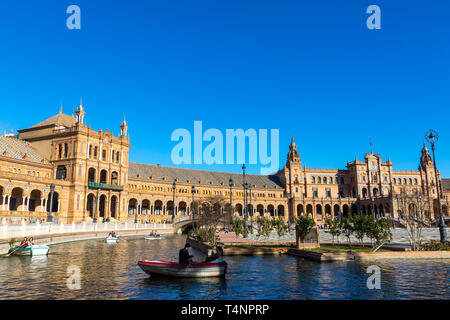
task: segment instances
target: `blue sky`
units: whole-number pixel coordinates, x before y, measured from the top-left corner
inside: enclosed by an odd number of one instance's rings
[[[64,113],[71,114],[82,96],[88,124],[97,129],[109,129],[118,134],[122,116],[126,114],[132,146],[131,161],[173,166],[170,150],[176,143],[170,141],[171,133],[179,127],[193,131],[193,121],[201,120],[205,129],[280,129],[280,167],[284,164],[291,135],[295,137],[302,161],[307,167],[344,169],[347,162],[370,151],[369,139],[374,143],[374,150],[386,158],[390,156],[396,170],[416,170],[425,132],[432,127],[441,135],[437,150],[438,166],[444,177],[450,177],[450,134],[449,117],[450,89],[450,3],[446,1],[334,1],[273,1],[157,0],[101,1],[97,0],[39,1],[3,1],[0,5],[0,94],[2,110],[0,129],[9,131],[28,127],[57,113],[62,102]],[[66,7],[76,3],[81,9],[81,30],[68,30],[66,26]],[[366,8],[374,3],[381,8],[381,30],[368,30]],[[235,172],[240,172],[240,165],[184,165],[183,167]],[[259,173],[258,164],[247,167],[250,173]]]

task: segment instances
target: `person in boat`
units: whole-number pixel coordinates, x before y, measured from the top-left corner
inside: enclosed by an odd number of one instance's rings
[[[32,237],[31,236],[28,240],[28,246],[30,246],[34,245],[34,242]]]
[[[191,258],[195,257],[189,253],[188,248],[189,248],[192,246],[188,243],[186,243],[183,249],[180,249],[179,254],[179,263],[186,263],[186,264],[191,262]]]
[[[220,254],[218,249],[217,246],[214,246],[212,249],[211,255],[207,256],[205,260],[205,262],[208,262],[213,261],[220,258]]]
[[[27,237],[23,237],[25,238],[20,242],[19,246],[20,248],[24,248],[28,246],[28,239]]]

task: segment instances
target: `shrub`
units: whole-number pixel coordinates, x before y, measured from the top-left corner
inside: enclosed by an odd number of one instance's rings
[[[278,234],[280,237],[284,235],[288,229],[288,227],[286,223],[283,218],[279,217],[278,219],[274,220],[272,220],[272,225],[276,230]]]
[[[232,231],[236,233],[237,236],[241,235],[245,236],[247,234],[248,230],[245,230],[244,225],[244,220],[239,218],[234,218],[236,219],[232,219],[230,223]]]
[[[429,242],[422,244],[421,245],[419,250],[424,251],[450,251],[450,242],[442,243],[436,240],[430,240]]]
[[[259,226],[258,232],[258,236],[262,235],[264,236],[268,236],[272,228],[272,224],[270,220],[268,218],[264,217],[259,217],[261,218],[258,218],[257,222]]]

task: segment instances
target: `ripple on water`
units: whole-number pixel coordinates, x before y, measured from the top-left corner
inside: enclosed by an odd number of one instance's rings
[[[127,238],[115,245],[106,244],[101,240],[93,240],[53,245],[49,257],[9,257],[0,259],[0,299],[181,299],[185,300],[196,299],[434,299],[449,299],[449,273],[450,261],[398,261],[318,263],[290,256],[263,256],[247,257],[231,256],[226,258],[229,265],[226,279],[188,279],[150,278],[137,266],[136,261],[143,259],[177,260],[179,250],[184,244],[185,238],[181,236],[172,236],[163,240],[147,241],[139,237]],[[368,276],[365,269],[372,264],[377,264],[381,269],[381,290],[368,290],[366,284]],[[79,266],[81,271],[81,290],[69,290],[66,285],[68,276],[67,269],[71,265]],[[198,260],[203,259],[203,254],[192,250]]]

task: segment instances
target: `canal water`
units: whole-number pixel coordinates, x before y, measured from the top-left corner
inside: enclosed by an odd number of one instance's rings
[[[295,257],[285,256],[225,257],[229,265],[226,279],[187,279],[151,278],[137,266],[137,261],[143,259],[178,260],[178,250],[185,244],[185,236],[172,235],[162,240],[144,240],[142,236],[122,238],[118,244],[107,244],[102,240],[91,240],[52,245],[48,256],[38,257],[0,257],[0,299],[211,299],[407,299],[450,299],[450,260],[422,261],[344,262],[318,263]],[[370,274],[366,273],[367,267],[374,264],[381,268],[381,289],[368,290],[367,281]],[[71,265],[79,267],[81,279],[79,290],[71,290],[67,288],[68,269]],[[204,259],[204,255],[192,249],[196,261]]]

